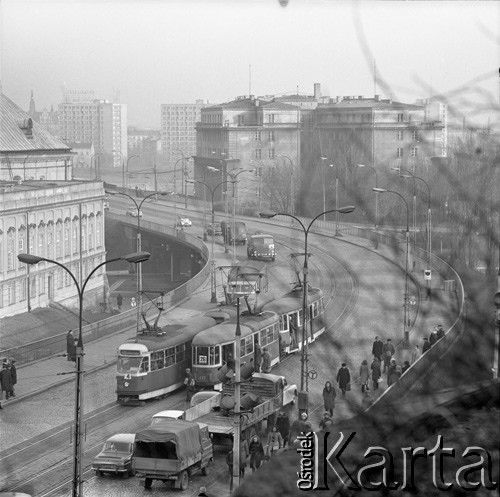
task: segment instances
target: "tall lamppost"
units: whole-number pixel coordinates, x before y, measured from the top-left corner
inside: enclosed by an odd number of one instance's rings
[[[89,274],[81,286],[72,272],[64,265],[57,261],[30,254],[18,254],[18,260],[29,265],[37,264],[42,261],[52,263],[60,267],[68,273],[77,287],[79,303],[79,330],[76,348],[76,372],[75,399],[74,442],[73,472],[72,491],[72,497],[83,497],[83,491],[82,469],[84,428],[83,423],[83,397],[84,351],[82,331],[83,325],[83,299],[86,286],[90,279],[98,269],[107,264],[118,261],[126,261],[130,263],[138,264],[149,259],[150,255],[148,252],[137,252],[120,257],[107,260],[97,265]]]
[[[184,160],[190,160],[192,156],[188,157],[184,157],[184,156],[176,160],[176,161],[174,165],[173,180],[174,185],[173,193],[176,198],[177,194],[177,187],[176,178],[177,164],[182,161],[182,176],[184,181],[184,178],[185,171],[184,166]],[[174,200],[174,226],[177,227],[177,201],[175,197]],[[183,180],[182,182],[183,190],[184,188],[184,182]],[[187,202],[187,194],[186,197],[185,202]]]
[[[339,229],[339,206],[338,208],[339,201],[338,188],[339,184],[338,169],[338,163],[329,164],[329,167],[335,167],[335,172],[336,176],[335,181],[335,208],[332,212],[336,212],[335,221],[335,231],[334,236],[338,237],[341,236]],[[323,182],[323,188],[324,194],[323,198],[324,204],[324,208],[326,208],[325,201],[325,179]],[[327,160],[327,157],[321,157],[322,160]],[[323,172],[323,180],[324,178],[324,170]]]
[[[295,210],[294,205],[294,187],[293,166],[293,162],[291,158],[285,155],[278,155],[275,157],[279,158],[283,158],[286,159],[290,162],[291,176],[290,197],[290,209],[292,214],[294,214]]]
[[[411,177],[413,180],[413,210],[412,208],[413,214],[413,245],[416,246],[416,185],[415,181],[416,177],[408,170],[400,167],[393,167],[392,170],[397,171],[399,172],[400,177],[404,177],[401,173],[401,172],[405,172],[408,176],[406,177]]]
[[[93,159],[94,161],[95,175],[95,180],[98,181],[99,179],[99,169],[98,165],[97,160],[94,160],[97,155],[98,156],[101,155],[105,155],[104,152],[97,152],[91,156],[90,164],[91,170],[92,168],[92,161]]]
[[[129,161],[133,158],[137,157],[141,157],[141,154],[136,154],[132,155],[127,158],[126,167],[126,172],[124,168],[122,171],[122,187],[127,189],[128,185],[129,163]]]
[[[315,216],[306,227],[298,217],[288,213],[259,213],[260,217],[269,219],[279,215],[293,218],[299,223],[304,233],[304,253],[303,276],[303,281],[302,324],[302,345],[301,368],[301,397],[305,399],[306,411],[308,410],[308,379],[309,375],[308,366],[308,344],[309,340],[307,327],[309,318],[308,307],[308,285],[307,281],[308,271],[308,237],[311,227],[316,220],[322,216],[334,212],[344,214],[350,213],[355,210],[355,206],[346,206],[338,209],[334,209],[323,212]]]
[[[137,226],[137,252],[141,252],[142,248],[142,244],[140,220],[142,215],[141,208],[144,202],[149,198],[158,195],[167,196],[168,192],[154,192],[144,197],[140,203],[137,202],[135,198],[128,194],[123,192],[107,192],[112,195],[122,195],[132,200],[136,208]],[[142,264],[138,264],[137,269],[137,291],[138,295],[137,316],[137,322],[136,327],[138,333],[140,327],[142,308]]]
[[[378,198],[379,196],[379,192],[376,192],[375,201],[375,229],[378,229],[379,207],[379,203]],[[375,175],[375,188],[378,188],[378,174],[376,169],[373,165],[358,164],[358,167],[362,168],[367,167],[373,170]]]
[[[408,204],[404,197],[398,192],[381,188],[372,188],[373,192],[386,193],[392,193],[400,197],[404,202],[406,209],[406,240],[405,263],[405,276],[404,299],[404,304],[403,342],[404,348],[409,348],[409,309],[408,280],[408,271],[409,249],[409,209]]]
[[[187,183],[199,183],[203,185],[211,194],[211,204],[212,208],[211,213],[211,222],[213,228],[215,221],[215,216],[214,195],[218,187],[228,183],[225,180],[217,184],[214,188],[210,188],[208,184],[203,181],[195,180],[186,180]],[[212,236],[211,245],[211,256],[212,260],[211,265],[211,303],[217,303],[216,291],[215,274],[215,267],[214,242],[214,236]]]
[[[409,171],[405,170],[405,174],[399,176],[406,178],[413,178],[413,180],[418,180],[424,183],[427,188],[428,197],[427,216],[427,270],[431,269],[432,238],[432,232],[431,209],[431,190],[429,184],[422,178],[416,176]],[[430,277],[427,281],[428,294],[430,297],[431,291],[431,281]]]

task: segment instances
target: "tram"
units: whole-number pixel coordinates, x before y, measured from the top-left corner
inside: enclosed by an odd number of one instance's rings
[[[192,365],[192,372],[197,386],[207,388],[219,387],[224,379],[224,375],[234,369],[236,320],[232,319],[197,334],[192,343],[193,358]],[[255,344],[260,344],[262,350],[266,347],[271,357],[271,365],[277,364],[280,360],[279,347],[280,336],[279,331],[279,317],[275,312],[264,311],[254,315],[240,315],[241,341],[241,363],[249,366],[249,372],[253,371],[253,364],[255,348]]]
[[[191,318],[185,321],[173,323],[163,327],[160,331],[146,332],[121,344],[118,349],[117,374],[117,386],[116,390],[118,402],[124,404],[142,404],[145,400],[160,397],[182,386],[185,378],[185,369],[191,366],[191,344],[193,339],[200,331],[205,330],[217,325],[218,320],[214,317],[204,316]]]
[[[303,293],[300,286],[279,298],[264,304],[263,309],[267,311],[271,311],[279,315],[279,329],[281,346],[280,351],[281,358],[302,349],[304,342],[302,323],[303,319]],[[307,298],[309,321],[307,328],[307,343],[313,342],[325,331],[324,316],[324,303],[322,290],[317,288],[309,288],[307,294]]]

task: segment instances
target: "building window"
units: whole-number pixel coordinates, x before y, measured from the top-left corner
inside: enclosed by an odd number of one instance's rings
[[[411,152],[411,156],[413,157],[417,157],[418,151],[418,147],[412,147]]]
[[[256,131],[254,134],[254,140],[257,141],[261,141],[261,133],[260,131]]]
[[[412,133],[412,139],[413,141],[417,141],[418,139],[418,134],[417,130],[413,130]]]
[[[8,287],[8,305],[12,305],[16,303],[15,294],[16,290],[16,286],[15,282],[11,282],[13,283],[8,284],[7,289]]]
[[[238,118],[238,125],[244,125],[245,123],[245,116],[243,115],[239,115],[237,116]]]
[[[36,292],[37,280],[36,276],[32,276],[31,279],[31,285],[30,292],[32,296],[36,296]]]
[[[42,295],[46,293],[45,279],[45,275],[41,274],[39,278],[39,295]]]
[[[274,141],[274,131],[270,131],[268,134],[268,140],[270,141]]]
[[[275,114],[269,114],[268,117],[268,122],[270,123],[274,123],[275,121]]]
[[[73,241],[73,254],[79,253],[78,252],[78,226],[73,226],[73,237],[72,235]]]
[[[399,141],[403,140],[404,134],[403,130],[398,130],[397,134],[397,138]]]
[[[273,148],[268,150],[268,156],[270,159],[274,159],[275,157],[275,151]]]
[[[403,148],[397,148],[397,156],[398,158],[402,158],[403,156]]]
[[[26,279],[22,279],[19,283],[20,283],[19,294],[19,301],[25,301],[27,297],[27,284]]]
[[[261,153],[261,149],[256,149],[255,152],[255,157],[256,159],[260,159],[262,158],[261,155],[262,155]]]
[[[402,113],[398,113],[397,116],[397,122],[404,122],[404,114]]]
[[[7,243],[8,244],[7,259],[7,270],[9,271],[14,269],[14,241],[13,237],[10,237]]]

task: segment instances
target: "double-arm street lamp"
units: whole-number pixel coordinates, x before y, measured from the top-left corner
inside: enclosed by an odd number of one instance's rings
[[[379,207],[379,203],[378,198],[379,196],[379,192],[376,192],[375,201],[375,229],[378,229]],[[375,175],[375,188],[378,188],[378,176],[376,168],[372,165],[358,164],[358,167],[362,168],[367,167],[373,170],[373,171]]]
[[[181,158],[177,159],[174,165],[173,180],[173,187],[174,185],[173,193],[176,198],[177,194],[177,186],[176,177],[177,167],[178,163],[182,161],[182,179],[183,179],[182,183],[183,195],[184,193],[184,187],[185,183],[184,180],[186,172],[186,167],[183,162],[192,159],[192,156],[186,157],[182,156]],[[175,226],[177,226],[177,201],[174,197],[175,204],[174,202],[174,210]],[[187,208],[187,191],[185,194],[185,208]]]
[[[272,218],[276,216],[286,216],[295,219],[301,227],[304,233],[304,250],[303,281],[302,324],[302,345],[301,368],[301,390],[302,398],[305,399],[306,413],[308,409],[308,400],[307,398],[309,373],[308,368],[308,344],[309,340],[307,327],[309,319],[308,306],[308,284],[307,280],[308,274],[308,238],[309,232],[314,222],[323,215],[334,212],[342,214],[352,213],[355,209],[355,206],[346,206],[338,209],[334,209],[323,212],[315,216],[306,227],[298,217],[288,213],[258,213],[261,218]]]
[[[76,393],[74,431],[74,447],[73,468],[72,497],[83,497],[83,491],[82,469],[83,447],[83,385],[84,363],[84,352],[82,332],[83,324],[83,299],[86,286],[90,279],[98,269],[107,264],[118,261],[126,261],[130,263],[138,264],[149,259],[150,255],[148,252],[137,252],[120,257],[104,261],[95,267],[87,277],[81,286],[72,272],[64,265],[57,261],[30,254],[20,254],[17,256],[19,261],[30,265],[36,264],[42,261],[52,263],[60,267],[68,273],[77,287],[79,302],[79,330],[76,348]]]
[[[404,202],[406,209],[406,240],[405,263],[405,275],[404,298],[403,334],[403,344],[404,348],[409,348],[409,306],[408,283],[408,272],[409,250],[409,209],[408,204],[404,197],[398,192],[381,188],[372,188],[373,192],[384,193],[392,193],[400,197]]]
[[[211,194],[211,216],[212,230],[214,229],[215,219],[215,213],[214,196],[217,189],[221,186],[228,183],[227,181],[223,181],[217,184],[215,187],[211,188],[206,182],[197,180],[186,180],[187,183],[199,183],[205,187]],[[211,246],[211,303],[217,303],[216,291],[215,272],[215,268],[214,241],[214,235],[212,235]]]
[[[127,188],[128,184],[129,162],[132,158],[141,157],[141,154],[135,154],[128,157],[126,163],[126,171],[124,165],[122,161],[122,186],[123,188]]]
[[[132,200],[136,208],[137,226],[137,252],[141,252],[142,248],[141,227],[141,217],[142,215],[141,208],[143,204],[147,199],[157,195],[167,196],[169,192],[154,192],[144,197],[140,203],[137,202],[135,198],[128,194],[123,192],[107,192],[112,195],[122,195]],[[138,332],[140,329],[142,306],[142,264],[139,263],[137,267],[137,291],[138,295],[137,316],[137,321],[136,328]]]
[[[393,167],[392,170],[399,172],[400,177],[403,177],[402,172],[406,173],[406,178],[411,177],[413,181],[413,207],[412,211],[413,217],[413,245],[416,246],[416,185],[415,181],[416,177],[408,170],[400,167]]]
[[[338,205],[339,201],[338,188],[339,184],[338,167],[339,163],[333,163],[328,165],[331,167],[335,167],[335,209],[331,211],[336,213],[335,220],[335,231],[334,236],[340,236],[339,225],[339,209]],[[326,208],[325,201],[325,178],[323,184],[323,207]],[[327,157],[321,157],[322,160],[327,160]],[[324,169],[323,171],[323,179],[324,177]]]

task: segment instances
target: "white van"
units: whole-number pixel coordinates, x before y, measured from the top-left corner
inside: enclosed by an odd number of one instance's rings
[[[157,413],[152,416],[151,426],[155,425],[163,421],[168,420],[176,420],[183,419],[184,411],[180,410],[165,410]]]

